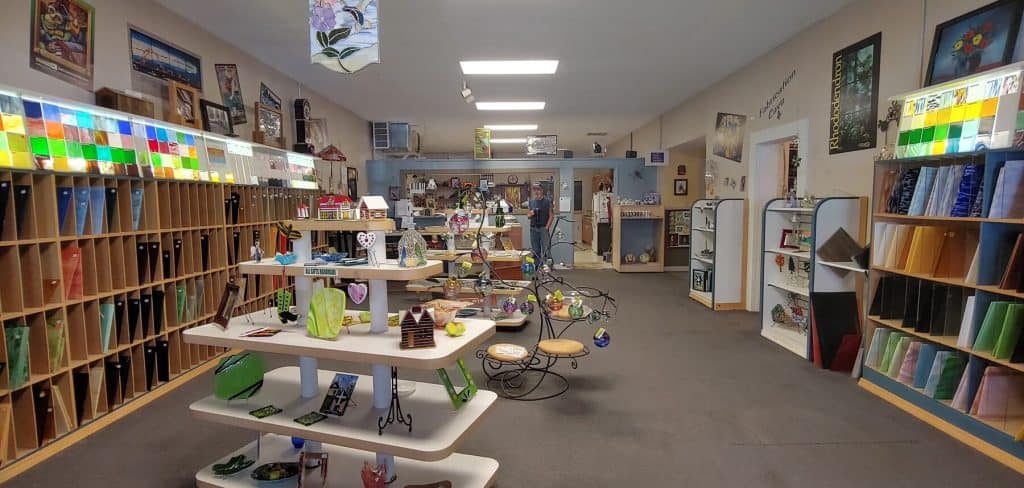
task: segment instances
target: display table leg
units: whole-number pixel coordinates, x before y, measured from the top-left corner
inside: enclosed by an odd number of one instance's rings
[[[382,334],[388,331],[388,297],[387,280],[369,280],[369,306],[371,317],[370,333]],[[375,364],[371,366],[373,381],[373,406],[376,410],[386,412],[391,403],[392,387],[391,366]],[[376,236],[375,242],[369,252],[373,253],[378,262],[383,262],[386,258],[385,232],[375,232]],[[385,465],[389,481],[395,479],[396,475],[394,456],[389,454],[377,453],[376,458],[377,465]]]
[[[299,357],[300,379],[300,396],[305,399],[316,397],[318,393],[318,367],[316,358],[308,357]],[[313,279],[306,277],[295,277],[295,301],[299,319],[294,327],[305,329],[307,325],[307,318],[309,313],[311,296],[313,291]],[[305,262],[311,259],[312,241],[310,231],[303,233],[302,237],[293,243],[293,251],[297,256],[298,262]],[[306,452],[322,452],[321,442],[307,440],[304,447]]]

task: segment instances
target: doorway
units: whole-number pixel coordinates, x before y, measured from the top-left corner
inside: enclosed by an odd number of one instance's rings
[[[704,175],[706,154],[706,140],[701,136],[669,149],[669,164],[659,169],[659,190],[665,210],[665,225],[664,262],[666,271],[688,271],[690,267],[690,211],[695,201],[705,197],[705,184]]]
[[[805,195],[807,184],[808,164],[806,158],[806,149],[809,131],[808,118],[751,133],[750,145],[752,157],[748,170],[748,230],[747,275],[749,279],[747,283],[747,311],[760,311],[760,298],[762,246],[762,215],[763,209],[769,200],[783,196],[790,190],[798,197]]]
[[[611,205],[614,201],[614,171],[610,168],[574,168],[573,173],[573,208],[574,234],[576,238],[576,248],[574,254],[574,264],[576,268],[597,269],[611,268],[611,264],[604,259],[605,252],[609,252],[611,247]]]

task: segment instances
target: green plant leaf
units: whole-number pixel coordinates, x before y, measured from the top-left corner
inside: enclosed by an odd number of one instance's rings
[[[321,47],[326,48],[330,46],[328,42],[328,35],[321,31],[317,31],[316,38]]]
[[[340,51],[338,58],[340,59],[344,59],[354,54],[361,49],[357,47],[348,47]]]
[[[347,27],[341,27],[343,28],[332,29],[327,35],[328,45],[333,45],[342,40],[348,38],[351,33],[351,28]]]
[[[336,49],[332,47],[327,47],[322,50],[321,53],[322,54],[330,58],[337,58],[339,55],[339,51]]]

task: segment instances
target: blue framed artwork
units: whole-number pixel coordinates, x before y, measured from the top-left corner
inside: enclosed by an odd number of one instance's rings
[[[1000,0],[972,11],[941,24],[936,27],[928,69],[924,86],[928,86],[981,72],[1008,64],[1011,60],[1018,33],[1021,14],[1021,0]]]
[[[174,81],[191,86],[202,91],[202,74],[201,61],[199,57],[185,50],[171,44],[141,30],[129,24],[129,36],[132,66],[135,71],[164,80]]]

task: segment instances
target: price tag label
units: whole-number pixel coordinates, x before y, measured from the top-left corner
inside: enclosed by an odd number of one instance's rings
[[[317,267],[304,267],[304,276],[321,277],[333,277],[337,276],[337,269],[333,268]]]

